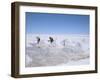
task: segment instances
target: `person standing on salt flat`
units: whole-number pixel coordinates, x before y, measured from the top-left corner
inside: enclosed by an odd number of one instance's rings
[[[37,45],[38,43],[37,47],[40,48],[40,44],[39,46],[40,41],[40,37],[37,36],[36,38],[37,40]]]
[[[63,46],[66,46],[66,40],[61,41],[63,42]]]
[[[40,37],[36,37],[37,39],[37,44],[41,43],[40,42]]]
[[[49,42],[52,44],[54,41],[55,40],[51,37],[49,37]]]

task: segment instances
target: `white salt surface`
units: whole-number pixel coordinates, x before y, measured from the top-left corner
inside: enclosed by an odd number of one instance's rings
[[[33,67],[48,66],[67,65],[65,66],[70,65],[85,65],[89,64],[89,37],[88,35],[41,35],[37,34],[33,35],[32,34],[28,34],[26,37],[26,51],[25,66],[28,67]],[[49,41],[48,43],[49,37],[53,37],[54,41],[51,45]],[[36,38],[37,36],[40,37],[40,42],[41,43],[37,44],[37,40]]]

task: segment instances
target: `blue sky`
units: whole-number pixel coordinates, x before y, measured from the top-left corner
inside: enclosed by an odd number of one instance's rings
[[[38,13],[26,12],[26,33],[29,34],[89,34],[89,15],[81,15],[65,14],[59,14],[43,13]]]

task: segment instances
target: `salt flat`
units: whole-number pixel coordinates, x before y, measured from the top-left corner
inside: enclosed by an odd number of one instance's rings
[[[42,34],[27,34],[26,37],[26,49],[25,66],[28,67],[32,67],[49,66],[56,66],[60,65],[58,66],[67,65],[65,66],[72,65],[85,65],[89,64],[90,55],[89,52],[90,51],[89,46],[89,36],[87,35],[79,35],[75,34],[71,35],[54,35],[50,34],[46,35]],[[51,37],[55,40],[54,41],[52,44],[48,41],[50,36]],[[37,36],[40,37],[40,42],[41,43],[37,44],[37,40],[36,38]]]

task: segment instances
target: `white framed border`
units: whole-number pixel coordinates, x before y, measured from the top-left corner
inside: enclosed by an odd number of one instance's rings
[[[19,16],[20,14],[19,18],[20,22],[19,26],[20,30],[19,28],[20,32],[20,38],[19,36],[20,41],[19,45],[20,49],[19,56],[20,61],[19,64],[20,65],[19,68],[20,66],[19,74],[33,74],[48,73],[63,72],[67,72],[80,71],[84,71],[95,70],[95,10],[84,9],[80,9],[66,8],[59,8],[45,7],[29,6],[20,6],[19,9],[20,10],[19,13],[20,11]],[[50,67],[37,67],[25,68],[25,12],[37,12],[46,13],[50,13],[65,14],[73,14],[90,15],[90,54],[91,52],[90,57],[90,65],[82,65],[74,66],[74,69],[73,66],[58,66],[54,67],[56,66],[52,67],[54,66]]]

